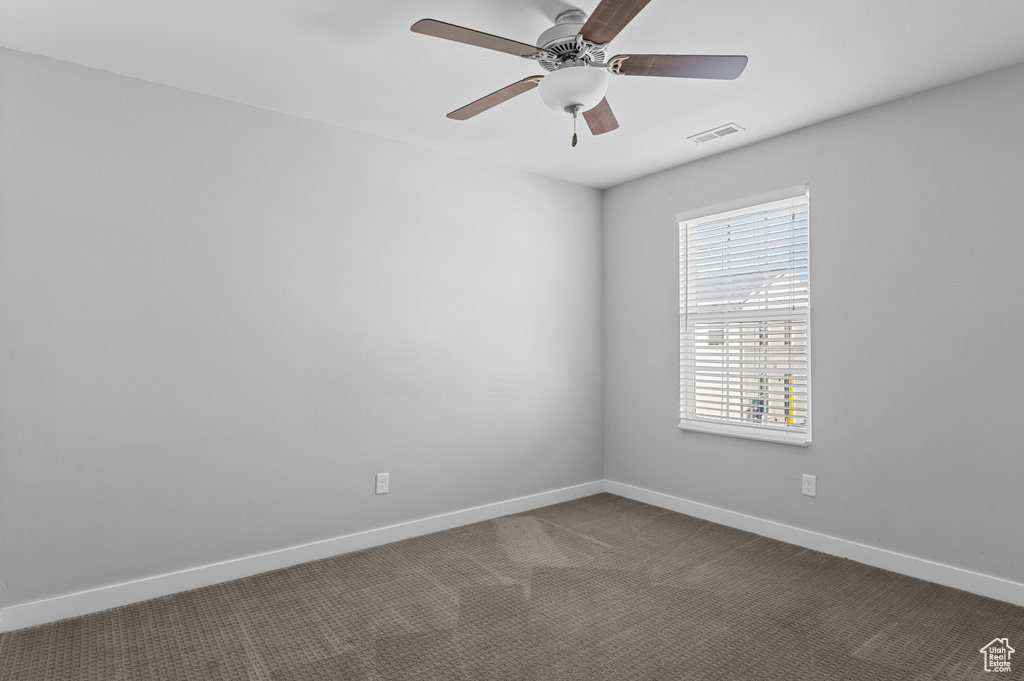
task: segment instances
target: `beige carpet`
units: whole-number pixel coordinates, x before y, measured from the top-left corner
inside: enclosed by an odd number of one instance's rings
[[[591,497],[91,615],[0,636],[0,678],[4,681],[179,679],[271,681],[576,679],[620,681],[624,680],[985,679],[1024,679],[1024,609],[764,538],[607,494]],[[985,674],[979,649],[995,637],[1007,637],[1018,652],[1010,674]]]

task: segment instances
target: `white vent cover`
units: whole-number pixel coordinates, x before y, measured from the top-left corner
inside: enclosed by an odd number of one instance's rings
[[[687,137],[688,140],[692,140],[697,144],[706,142],[745,130],[745,128],[734,123],[729,123],[724,125]]]

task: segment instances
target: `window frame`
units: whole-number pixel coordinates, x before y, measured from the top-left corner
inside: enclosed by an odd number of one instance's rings
[[[714,434],[808,447],[811,442],[812,406],[811,366],[810,241],[810,185],[801,185],[678,213],[677,218],[679,242],[680,366],[679,429]],[[695,402],[694,370],[687,373],[685,338],[689,330],[687,326],[686,236],[688,223],[703,222],[718,218],[727,218],[731,212],[744,212],[773,203],[801,198],[806,201],[808,214],[807,231],[807,306],[802,315],[805,324],[806,360],[806,428],[767,426],[724,420],[706,420],[697,416]],[[696,354],[696,341],[690,351],[691,355]]]

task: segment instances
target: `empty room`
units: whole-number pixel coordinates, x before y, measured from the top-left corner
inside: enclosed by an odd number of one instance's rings
[[[720,2],[659,0],[253,1],[0,0],[0,681],[181,679],[270,681],[505,680],[1024,679],[1024,448],[1021,427],[1024,218],[1024,3],[1014,0]]]

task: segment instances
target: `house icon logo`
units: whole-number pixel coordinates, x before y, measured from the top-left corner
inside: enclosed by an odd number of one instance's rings
[[[980,649],[980,651],[984,656],[984,672],[1011,672],[1011,667],[1010,657],[1015,651],[1009,644],[1007,638],[996,638]]]

